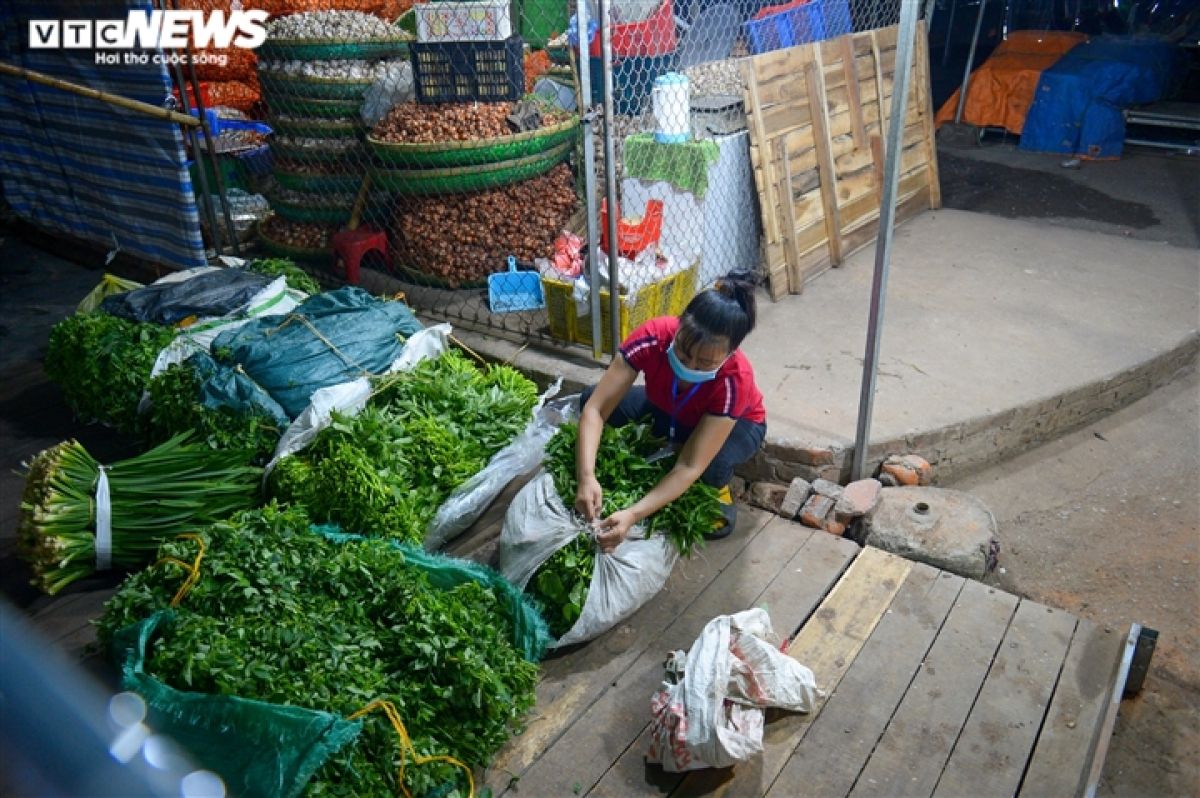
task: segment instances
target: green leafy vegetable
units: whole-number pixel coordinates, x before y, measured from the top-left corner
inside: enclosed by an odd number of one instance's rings
[[[332,422],[309,448],[280,462],[271,475],[272,494],[284,500],[305,504],[316,521],[336,523],[349,530],[365,534],[388,536],[419,544],[439,506],[458,487],[484,467],[490,458],[525,428],[537,399],[537,386],[512,368],[494,365],[481,370],[456,351],[449,351],[437,359],[424,361],[411,371],[376,379],[376,393],[366,407],[354,418],[336,414]]]
[[[136,433],[140,427],[137,409],[157,356],[174,338],[175,330],[155,324],[133,322],[100,312],[75,314],[61,321],[51,330],[45,366],[48,375],[62,390],[68,404],[77,415],[88,421],[97,421],[127,433]]]
[[[320,286],[315,279],[289,259],[283,258],[254,259],[246,264],[246,270],[259,274],[272,277],[284,276],[289,287],[295,290],[301,291],[311,296],[322,292]]]
[[[214,449],[235,449],[253,451],[253,462],[263,464],[270,458],[282,433],[274,419],[265,414],[249,410],[241,412],[225,407],[214,409],[201,404],[201,377],[188,362],[173,365],[151,379],[148,388],[151,405],[144,421],[150,442],[161,441],[186,431],[192,431],[198,440]]]
[[[467,581],[445,590],[432,584],[426,571],[407,563],[404,551],[381,540],[364,539],[338,543],[310,531],[304,509],[271,504],[200,532],[207,546],[198,581],[177,607],[175,624],[154,644],[146,672],[179,689],[235,696],[350,715],[378,698],[394,702],[419,755],[447,754],[473,767],[485,765],[533,705],[537,671],[512,645],[512,620],[501,597],[477,581]],[[381,715],[368,715],[357,745],[334,756],[310,782],[307,795],[390,796],[397,792],[398,747],[391,727]],[[161,562],[125,580],[98,623],[100,641],[109,642],[115,631],[166,606],[186,576],[177,564]],[[443,765],[410,766],[405,773],[406,787],[417,796],[461,777],[456,769]],[[191,563],[196,555],[196,543],[182,540],[166,542],[159,554]]]

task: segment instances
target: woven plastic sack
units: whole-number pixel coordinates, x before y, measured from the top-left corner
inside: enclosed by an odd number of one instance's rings
[[[665,534],[646,538],[642,525],[635,525],[622,543],[611,553],[596,552],[593,576],[581,614],[574,624],[553,646],[563,647],[593,639],[630,616],[663,588],[678,557],[678,552]],[[548,473],[542,472],[517,493],[505,516],[499,546],[500,570],[506,578],[523,589],[539,567],[557,551],[588,529],[587,524],[566,507],[555,489],[553,479]]]
[[[224,316],[245,306],[265,288],[273,282],[272,278],[240,270],[219,269],[205,272],[181,281],[162,281],[129,291],[108,296],[100,304],[100,310],[111,315],[134,321],[171,325],[192,316],[201,317],[213,317]]]
[[[404,303],[377,299],[361,289],[347,287],[308,298],[287,316],[262,318],[221,334],[211,346],[220,363],[231,368],[239,367],[280,405],[289,418],[295,419],[309,404],[312,395],[321,388],[351,381],[362,376],[383,373],[401,353],[406,339],[423,328],[412,312]]]
[[[113,651],[121,665],[121,686],[142,696],[148,707],[147,724],[184,748],[198,764],[222,776],[229,795],[286,798],[299,795],[313,775],[328,758],[357,737],[362,727],[361,721],[349,721],[330,713],[227,696],[179,691],[144,673],[149,642],[159,629],[170,625],[175,613],[163,609],[143,621],[120,630],[113,638]]]
[[[107,297],[143,287],[143,284],[107,273],[104,273],[100,283],[78,304],[76,313],[88,313],[96,311],[100,305]]]
[[[651,699],[652,724],[647,761],[662,764],[664,771],[675,772],[706,768],[725,768],[759,755],[763,750],[764,709],[775,708],[796,712],[811,712],[821,695],[811,670],[778,649],[768,614],[761,607],[711,619],[687,653],[676,651],[667,659],[667,678]]]

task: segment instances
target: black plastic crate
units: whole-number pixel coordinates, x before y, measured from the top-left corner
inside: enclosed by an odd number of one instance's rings
[[[424,103],[481,101],[495,102],[518,99],[524,95],[523,41],[519,35],[514,35],[505,40],[411,43],[417,100]]]

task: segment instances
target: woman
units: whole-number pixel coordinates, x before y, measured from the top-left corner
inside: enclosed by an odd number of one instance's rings
[[[705,537],[723,538],[732,531],[736,515],[728,486],[735,467],[751,458],[762,444],[766,429],[762,394],[756,386],[750,362],[738,348],[755,323],[754,279],[749,272],[730,273],[713,288],[696,295],[679,317],[655,317],[631,333],[597,385],[582,394],[576,459],[578,490],[574,507],[591,522],[601,514],[603,492],[595,476],[595,463],[603,425],[607,422],[616,426],[650,417],[654,432],[680,451],[672,469],[648,494],[632,505],[612,513],[601,521],[597,538],[602,551],[611,552],[625,539],[631,527],[679,497],[698,479],[720,490],[725,522]],[[639,372],[645,375],[645,386],[633,387]]]

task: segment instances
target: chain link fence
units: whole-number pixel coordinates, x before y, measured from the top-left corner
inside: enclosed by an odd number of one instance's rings
[[[694,293],[734,270],[760,269],[760,228],[739,62],[750,55],[897,23],[901,0],[609,0],[609,46],[601,47],[599,0],[473,0],[419,3],[341,0],[247,0],[242,6],[270,11],[269,36],[253,63],[240,63],[208,78],[235,78],[257,94],[238,108],[273,130],[265,140],[253,136],[229,154],[236,164],[229,183],[268,202],[271,212],[254,230],[262,249],[348,278],[401,288],[415,307],[432,316],[500,336],[590,346],[593,336],[588,207],[596,220],[603,350],[611,351],[605,137],[612,135],[621,334],[651,316],[680,312]],[[604,52],[610,51],[612,126],[604,130]],[[210,10],[222,3],[191,0]],[[582,5],[587,24],[576,22]]]

